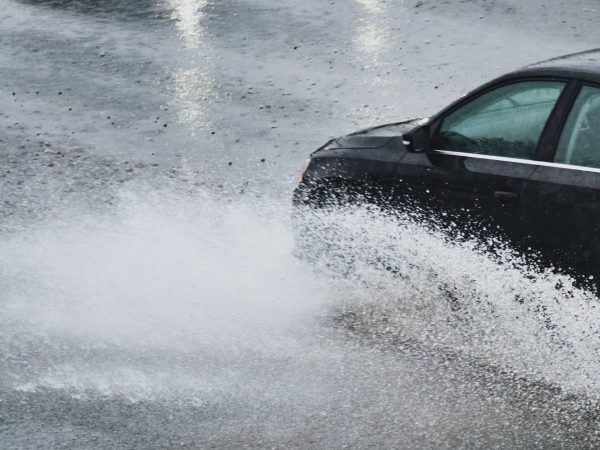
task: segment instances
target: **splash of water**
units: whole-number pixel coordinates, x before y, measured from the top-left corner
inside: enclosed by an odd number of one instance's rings
[[[396,342],[414,341],[445,352],[469,357],[486,365],[512,371],[533,380],[542,381],[568,392],[598,397],[600,386],[597,375],[600,352],[600,303],[592,291],[576,286],[573,279],[529,262],[503,242],[490,238],[486,246],[476,239],[450,239],[438,227],[422,224],[420,215],[391,216],[373,208],[349,208],[320,212],[308,219],[302,229],[314,238],[307,256],[326,273],[344,275],[337,278],[337,292],[345,296],[349,304],[339,311],[341,321],[363,333],[386,337]]]
[[[162,386],[219,386],[208,379],[192,382],[194,374],[170,371],[178,354],[182,359],[186,355],[205,369],[208,360],[231,359],[257,351],[275,354],[288,352],[293,344],[286,332],[295,325],[315,315],[327,301],[324,286],[310,275],[310,269],[292,256],[293,242],[280,208],[264,203],[216,201],[207,191],[186,198],[172,192],[163,192],[152,195],[138,192],[123,194],[116,214],[77,216],[41,226],[35,230],[4,236],[0,242],[0,273],[3,313],[0,317],[0,342],[4,382],[22,390],[61,388],[79,392],[93,391],[143,397],[160,391]]]
[[[190,197],[175,192],[137,189],[123,193],[116,213],[77,215],[24,232],[5,235],[0,241],[0,273],[3,313],[0,319],[1,370],[3,387],[27,392],[43,389],[63,389],[75,395],[120,395],[132,399],[171,395],[204,398],[212,392],[231,393],[242,385],[249,386],[265,357],[285,362],[293,354],[299,359],[334,359],[337,349],[328,348],[324,317],[367,335],[383,337],[396,344],[410,342],[549,383],[567,391],[595,398],[600,391],[597,379],[600,313],[593,293],[574,287],[571,279],[530,267],[508,247],[491,256],[473,241],[452,242],[408,216],[395,218],[367,208],[342,209],[307,213],[308,222],[327,242],[327,252],[311,246],[311,264],[295,257],[287,205],[249,198],[224,200],[201,189]],[[310,345],[297,339],[298,334],[320,336],[321,341]],[[311,242],[305,227],[295,242]]]

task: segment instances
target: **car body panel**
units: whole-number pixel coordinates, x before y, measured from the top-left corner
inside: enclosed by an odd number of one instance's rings
[[[522,204],[520,200],[525,190],[527,181],[535,169],[532,165],[522,164],[519,160],[501,161],[490,158],[482,158],[477,155],[438,151],[428,155],[431,166],[425,173],[424,181],[431,190],[435,191],[443,199],[435,206],[446,210],[452,208],[453,218],[468,220],[471,224],[471,230],[482,230],[488,235],[496,234],[510,237],[513,241],[521,243],[523,239],[519,225],[522,214]]]
[[[320,149],[312,155],[309,170],[304,182],[309,183],[333,177],[337,178],[358,179],[376,174],[378,176],[392,176],[398,162],[406,152],[400,136],[392,137],[371,137],[353,136],[342,139],[330,147]]]
[[[531,177],[523,201],[527,205],[536,205],[527,209],[523,219],[523,227],[529,234],[533,246],[540,249],[554,261],[563,261],[564,265],[574,268],[580,273],[597,274],[600,263],[600,172],[579,170],[564,167],[543,165],[537,167]]]

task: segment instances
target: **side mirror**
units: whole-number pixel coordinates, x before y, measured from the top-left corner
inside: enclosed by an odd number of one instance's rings
[[[431,146],[431,139],[430,132],[431,132],[429,124],[425,124],[415,128],[402,136],[404,146],[408,152],[415,153],[423,153],[429,151]]]

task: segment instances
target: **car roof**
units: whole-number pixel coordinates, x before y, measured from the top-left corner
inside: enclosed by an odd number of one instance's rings
[[[501,83],[514,81],[525,78],[539,77],[546,78],[576,79],[588,82],[600,84],[600,48],[569,54],[553,58],[532,64],[501,76],[486,83],[458,99],[431,117],[430,120],[432,122],[443,116],[464,102],[485,91],[496,86]]]
[[[516,76],[546,76],[575,78],[600,83],[600,48],[580,52],[556,57],[526,66],[507,75],[511,77]]]

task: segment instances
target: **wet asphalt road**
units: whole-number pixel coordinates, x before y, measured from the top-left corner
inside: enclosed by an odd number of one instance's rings
[[[595,1],[388,1],[368,0],[283,2],[262,0],[0,1],[0,219],[0,426],[0,448],[591,448],[598,447],[596,394],[593,390],[578,396],[477,364],[467,358],[439,355],[427,348],[385,344],[353,334],[333,320],[346,297],[364,288],[318,278],[293,256],[287,217],[290,192],[306,154],[331,137],[375,124],[428,115],[485,80],[528,62],[596,46],[598,7]],[[577,365],[563,369],[576,375]]]

